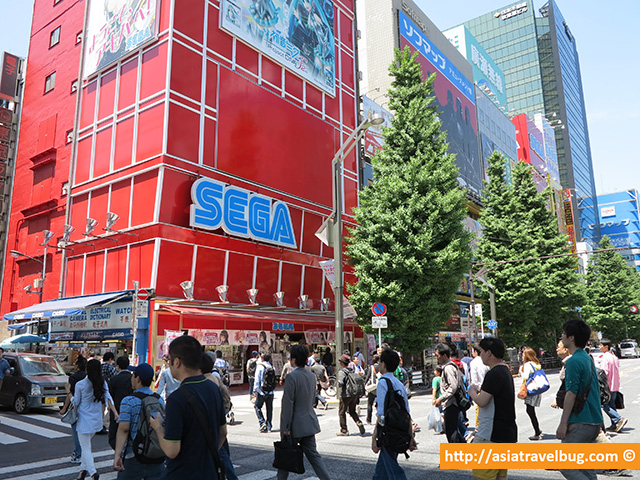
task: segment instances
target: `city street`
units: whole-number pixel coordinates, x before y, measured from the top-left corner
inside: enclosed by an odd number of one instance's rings
[[[33,411],[27,415],[18,415],[3,407],[0,414],[0,480],[24,480],[73,478],[79,467],[68,462],[72,447],[70,428],[60,422],[58,414],[52,410]],[[275,471],[271,466],[273,458],[273,442],[279,439],[279,408],[281,393],[279,388],[274,405],[274,430],[271,434],[259,433],[255,413],[246,393],[233,392],[233,400],[236,423],[228,428],[233,462],[240,480],[265,480],[275,478]],[[317,410],[322,432],[318,437],[318,449],[325,459],[333,478],[337,480],[367,479],[372,477],[376,458],[370,449],[372,426],[367,425],[367,433],[362,437],[354,433],[349,437],[338,437],[337,404],[334,400],[327,411]],[[409,479],[437,478],[442,479],[471,478],[469,470],[439,470],[439,443],[446,441],[445,437],[423,428],[417,435],[419,449],[412,453],[410,460],[399,459]],[[621,361],[622,385],[627,408],[620,413],[630,421],[621,433],[612,435],[612,441],[639,442],[640,436],[637,424],[640,411],[640,382],[634,381],[640,374],[640,360],[626,359]],[[556,442],[555,433],[560,412],[549,407],[559,385],[557,371],[549,374],[552,387],[544,396],[537,414],[547,442]],[[114,479],[117,475],[112,470],[112,454],[105,435],[94,436],[93,444],[98,470],[104,480]],[[426,419],[431,403],[431,396],[424,390],[410,400],[413,417],[422,426],[426,425]],[[518,470],[509,472],[509,479],[563,479],[558,472],[541,470]],[[516,400],[520,442],[525,442],[533,432],[522,401]],[[307,463],[307,472],[302,475],[290,475],[292,479],[315,479],[313,471]],[[349,431],[358,432],[353,422],[348,418]],[[630,472],[633,478],[640,478],[637,472]],[[361,417],[365,419],[365,401]],[[475,411],[470,410],[470,419]]]

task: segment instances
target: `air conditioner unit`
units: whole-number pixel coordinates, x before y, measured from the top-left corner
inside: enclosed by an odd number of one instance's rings
[[[39,289],[42,288],[43,283],[43,279],[41,278],[35,278],[33,282],[33,288]]]

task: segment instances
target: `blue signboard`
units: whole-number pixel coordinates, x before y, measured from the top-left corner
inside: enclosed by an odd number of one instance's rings
[[[446,57],[404,13],[400,10],[400,34],[404,37],[438,69],[439,73],[443,75],[467,98],[475,105],[475,100],[473,87],[473,83],[466,78],[453,63],[446,58]]]
[[[202,177],[192,184],[191,193],[193,203],[190,208],[190,226],[211,230],[221,228],[230,235],[241,237],[292,248],[296,248],[296,242],[290,213],[287,204],[247,190],[208,178]]]

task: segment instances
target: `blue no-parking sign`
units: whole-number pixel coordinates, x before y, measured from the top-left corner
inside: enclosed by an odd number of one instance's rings
[[[372,307],[372,313],[376,316],[383,316],[386,314],[387,310],[387,306],[381,303],[374,303]]]

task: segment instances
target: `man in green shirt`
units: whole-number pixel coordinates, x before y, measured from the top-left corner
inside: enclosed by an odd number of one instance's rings
[[[584,349],[591,335],[591,328],[583,320],[569,320],[563,325],[562,342],[572,356],[565,362],[565,380],[566,392],[561,420],[555,435],[564,443],[593,443],[598,435],[603,423],[600,401],[600,392],[598,378],[593,361],[589,355]],[[564,477],[569,480],[596,480],[597,476],[594,470],[560,470]],[[582,402],[581,398],[588,391],[586,401]]]

